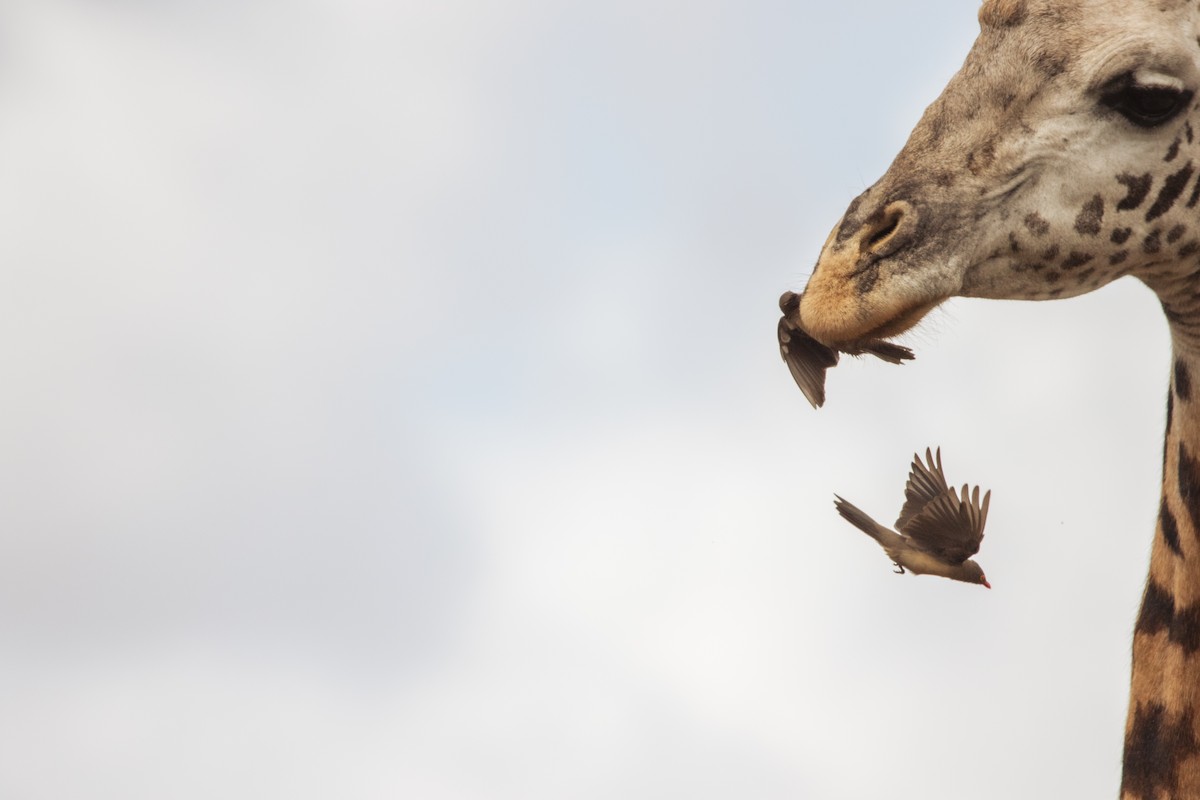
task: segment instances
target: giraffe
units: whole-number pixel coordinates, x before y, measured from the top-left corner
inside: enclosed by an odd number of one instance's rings
[[[1152,545],[1149,571],[1133,635],[1131,684],[1120,791],[1122,800],[1200,797],[1200,101],[1200,5],[1186,0],[985,0],[979,11],[980,32],[962,67],[928,109],[883,177],[852,202],[827,239],[799,303],[799,320],[807,334],[828,347],[849,352],[860,342],[895,336],[917,324],[926,313],[950,297],[1045,300],[1081,295],[1127,275],[1139,279],[1157,294],[1170,328],[1173,359],[1168,383],[1161,501]]]

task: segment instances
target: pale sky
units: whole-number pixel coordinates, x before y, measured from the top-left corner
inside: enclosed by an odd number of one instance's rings
[[[812,411],[792,382],[774,343],[778,294],[802,287],[821,244],[849,201],[879,175],[972,44],[977,4],[634,0],[509,2],[6,0],[0,13],[0,509],[0,796],[7,798],[421,798],[451,800],[665,798],[1000,800],[1117,795],[1132,631],[1156,515],[1170,344],[1155,297],[1131,279],[1076,300],[1039,304],[954,300],[906,339],[918,360],[902,367],[848,359],[829,375],[827,407]],[[979,483],[995,493],[980,560],[995,589],[893,574],[884,554],[832,510],[835,491],[883,521],[896,517],[912,451],[940,443],[950,481]]]

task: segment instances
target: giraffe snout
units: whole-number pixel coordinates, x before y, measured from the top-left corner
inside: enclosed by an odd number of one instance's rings
[[[829,237],[800,302],[800,314],[806,329],[817,340],[831,346],[852,342],[869,335],[877,338],[897,334],[913,324],[936,302],[926,296],[914,297],[901,286],[881,278],[884,263],[917,240],[919,213],[911,202],[896,199],[855,221],[853,211]]]

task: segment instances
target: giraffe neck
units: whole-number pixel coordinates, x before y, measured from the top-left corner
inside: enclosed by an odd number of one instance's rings
[[[1152,549],[1149,574],[1134,633],[1131,688],[1125,740],[1121,800],[1200,797],[1200,567],[1200,349],[1186,320],[1174,316],[1168,300],[1163,303],[1172,324],[1174,358],[1168,397],[1161,502]]]

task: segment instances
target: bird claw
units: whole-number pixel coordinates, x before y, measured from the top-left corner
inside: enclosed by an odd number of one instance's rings
[[[896,569],[892,571],[896,574],[905,574],[905,568],[897,562],[893,562]]]

